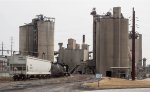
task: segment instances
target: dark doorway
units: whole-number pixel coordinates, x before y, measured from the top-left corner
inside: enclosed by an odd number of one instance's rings
[[[108,77],[112,77],[112,72],[110,71],[106,71],[106,76]]]

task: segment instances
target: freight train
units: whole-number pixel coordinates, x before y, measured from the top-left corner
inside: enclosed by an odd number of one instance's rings
[[[34,78],[40,78],[38,79],[45,78],[49,78],[53,76],[60,77],[58,76],[63,76],[68,75],[70,74],[66,72],[66,68],[65,65],[63,65],[56,63],[54,64],[50,61],[36,58],[27,56],[12,56],[10,59],[10,74],[14,80],[24,80]]]

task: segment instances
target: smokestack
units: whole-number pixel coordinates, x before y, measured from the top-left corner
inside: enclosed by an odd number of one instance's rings
[[[85,42],[85,35],[83,35],[83,45]]]
[[[59,49],[61,49],[63,45],[63,43],[58,43],[59,47]]]

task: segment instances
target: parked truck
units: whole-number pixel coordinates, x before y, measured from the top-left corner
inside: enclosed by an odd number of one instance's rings
[[[15,80],[23,80],[33,78],[49,78],[51,75],[51,66],[52,62],[50,61],[36,58],[27,56],[14,56],[10,57],[10,74],[13,78]]]

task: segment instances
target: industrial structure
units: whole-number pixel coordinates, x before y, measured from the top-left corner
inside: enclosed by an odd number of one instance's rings
[[[105,76],[117,76],[121,77],[121,76],[125,77],[125,76],[129,75],[129,67],[128,48],[128,19],[124,18],[123,14],[121,12],[121,7],[114,7],[113,10],[113,14],[110,12],[108,12],[104,15],[98,15],[95,10],[94,8],[90,15],[93,15],[93,33],[94,31],[93,36],[94,34],[96,35],[92,38],[95,39],[95,43],[92,45],[96,47],[95,53],[93,53],[96,58],[96,72],[99,73],[103,74]]]
[[[0,56],[0,76],[8,76],[9,75],[9,71],[8,64],[9,63],[7,57],[3,56]]]
[[[135,40],[135,70],[136,72],[135,73],[137,77],[141,77],[143,74],[144,73],[140,73],[143,72],[143,67],[147,67],[145,66],[143,66],[142,63],[143,59],[142,58],[142,34],[136,33],[137,38]],[[129,49],[130,53],[129,51],[130,55],[129,53],[130,66],[132,66],[132,62],[131,64],[132,60],[132,42],[131,35],[132,35],[130,31],[129,36],[129,44],[128,42],[129,46]]]
[[[20,30],[19,35],[19,50],[22,56],[23,55],[27,55],[34,56],[39,58],[48,60],[53,61],[54,61],[54,28],[55,20],[54,18],[46,17],[42,15],[37,15],[37,18],[32,19],[32,22],[19,27]]]
[[[59,43],[60,49],[59,47],[59,51],[58,62],[63,63],[69,66],[69,71],[71,71],[71,70],[79,67],[80,65],[80,69],[81,67],[82,65],[86,64],[87,60],[89,60],[89,45],[87,44],[85,44],[85,35],[83,35],[83,42],[81,46],[83,47],[80,49],[80,44],[78,44],[77,45],[76,40],[72,39],[68,39],[68,41],[67,48],[62,47],[63,43]],[[82,71],[83,69],[80,70]],[[83,68],[85,67],[82,67]]]
[[[146,68],[146,58],[142,59],[142,34],[138,34],[135,30],[135,18],[134,20],[132,29],[133,33],[128,31],[129,23],[129,19],[125,18],[121,12],[121,7],[113,7],[113,13],[109,12],[103,15],[97,14],[95,7],[91,13],[93,17],[93,52],[89,51],[89,45],[85,43],[85,35],[83,35],[83,41],[81,45],[77,43],[74,39],[70,38],[68,41],[67,48],[63,48],[63,43],[58,43],[59,47],[59,50],[54,52],[54,31],[55,19],[53,18],[46,17],[42,15],[37,15],[37,17],[31,20],[32,22],[19,27],[20,31],[19,32],[19,54],[14,54],[15,51],[10,50],[11,52],[11,57],[0,57],[0,71],[1,73],[9,71],[9,74],[15,74],[15,76],[18,71],[20,75],[21,74],[28,71],[28,68],[30,61],[35,65],[36,69],[34,72],[39,72],[43,68],[37,68],[44,63],[44,67],[45,66],[50,63],[52,63],[48,66],[46,71],[48,75],[52,73],[52,75],[57,76],[63,75],[65,74],[69,75],[73,73],[78,73],[82,74],[87,73],[94,73],[92,74],[99,73],[104,76],[115,77],[124,77],[129,78],[131,74],[134,81],[135,77],[140,78],[146,75],[146,71],[150,71],[150,68]],[[57,62],[54,63],[54,55],[58,55]],[[13,79],[23,78],[28,78],[28,76],[22,76],[21,76]],[[93,53],[93,60],[89,59],[91,53]],[[3,56],[3,49],[3,42],[2,45],[2,56]],[[41,76],[41,72],[35,77]],[[135,11],[133,11],[134,19],[135,17]],[[143,65],[141,64],[143,59]],[[28,60],[33,59],[35,60]],[[134,32],[134,37],[133,35]],[[12,54],[13,51],[13,56]]]

